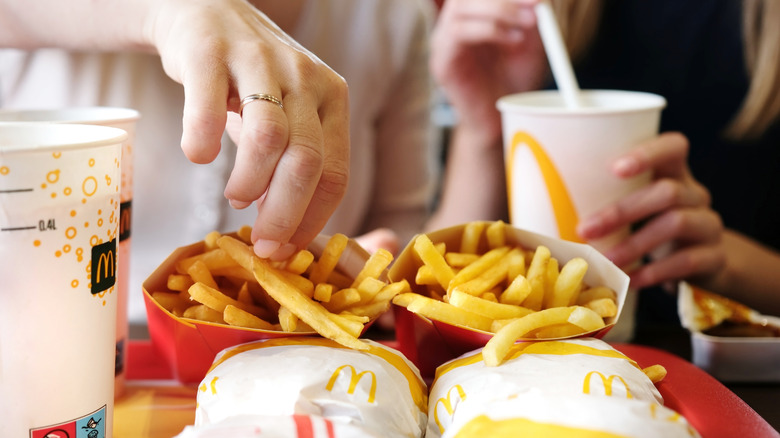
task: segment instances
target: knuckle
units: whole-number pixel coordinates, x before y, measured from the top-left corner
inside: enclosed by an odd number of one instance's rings
[[[251,144],[261,146],[261,149],[269,148],[284,148],[287,138],[287,127],[282,121],[270,119],[266,119],[261,123],[247,127],[246,134],[248,140]]]

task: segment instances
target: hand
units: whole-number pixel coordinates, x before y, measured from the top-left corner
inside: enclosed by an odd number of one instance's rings
[[[538,0],[447,0],[441,11],[432,35],[431,71],[459,116],[459,127],[466,123],[500,138],[500,116],[495,106],[496,100],[500,97],[511,93],[535,89],[541,86],[548,69],[546,56],[536,26],[534,7]]]
[[[378,228],[355,238],[356,241],[365,249],[370,253],[375,253],[379,248],[384,249],[396,256],[400,251],[400,240],[396,233],[389,229],[385,228]]]
[[[707,189],[694,179],[687,165],[688,139],[679,133],[666,133],[644,143],[615,161],[612,170],[618,177],[627,178],[648,171],[652,171],[653,179],[651,184],[638,190],[599,212],[585,219],[579,224],[578,231],[581,237],[587,240],[603,237],[628,225],[641,224],[639,228],[623,241],[605,252],[606,256],[619,266],[625,268],[646,255],[650,255],[650,262],[630,273],[632,287],[640,288],[676,280],[713,277],[717,276],[726,262],[726,252],[722,241],[724,228],[719,215],[710,208],[710,195]]]
[[[296,247],[305,247],[322,229],[344,194],[348,177],[349,155],[347,86],[343,78],[290,38],[262,13],[243,0],[170,0],[159,4],[150,27],[150,36],[161,57],[166,73],[185,87],[182,148],[188,159],[196,163],[210,163],[219,153],[221,136],[225,128],[228,111],[239,112],[240,98],[256,93],[270,94],[282,100],[284,109],[271,102],[259,100],[246,105],[240,125],[234,134],[238,148],[236,162],[224,193],[234,208],[245,208],[255,201],[258,212],[252,234],[256,254],[262,257],[292,252]]]

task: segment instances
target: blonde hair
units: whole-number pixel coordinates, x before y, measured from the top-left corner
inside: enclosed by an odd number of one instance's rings
[[[768,127],[780,117],[780,0],[743,0],[743,39],[746,69],[749,76],[749,88],[738,112],[727,127],[725,133],[728,138],[736,140],[743,139],[748,140],[760,137]],[[603,6],[602,0],[552,0],[562,30],[563,36],[574,62],[583,57],[596,35]]]

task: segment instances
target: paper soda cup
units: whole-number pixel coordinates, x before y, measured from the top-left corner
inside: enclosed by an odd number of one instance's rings
[[[118,292],[115,379],[115,396],[120,396],[124,391],[127,342],[129,333],[128,317],[129,271],[131,225],[133,190],[133,153],[137,120],[141,117],[138,111],[129,108],[99,107],[77,107],[57,109],[0,110],[0,121],[25,122],[46,122],[97,125],[118,128],[127,132],[127,139],[122,143],[121,156],[120,220],[119,231],[117,285]]]
[[[120,148],[127,135],[123,130],[107,127],[42,123],[0,123],[0,288],[0,410],[3,414],[0,431],[2,437],[89,436],[110,437],[112,433],[117,292],[117,243],[119,239],[120,168]]]
[[[497,106],[501,112],[510,220],[517,227],[571,241],[589,244],[598,250],[603,251],[623,239],[629,232],[628,227],[601,239],[585,242],[575,232],[579,221],[611,204],[650,181],[649,172],[624,180],[612,174],[611,166],[616,158],[629,151],[639,143],[658,135],[661,111],[666,105],[665,99],[655,94],[616,90],[582,90],[582,108],[568,108],[558,90],[546,90],[509,95],[498,99]],[[616,329],[610,334],[626,340],[633,331],[633,318],[623,318],[625,329]],[[636,304],[633,299],[626,303],[632,314]]]

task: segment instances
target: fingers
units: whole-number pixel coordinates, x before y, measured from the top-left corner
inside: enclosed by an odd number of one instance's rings
[[[194,163],[203,164],[213,161],[219,153],[222,134],[224,130],[227,116],[228,73],[222,64],[215,64],[210,66],[188,70],[182,77],[185,99],[183,111],[181,147],[186,157]]]
[[[618,266],[624,267],[663,246],[668,242],[673,242],[677,250],[690,247],[716,244],[720,241],[723,231],[723,225],[719,215],[709,209],[676,209],[668,212],[652,220],[625,240],[603,253]]]
[[[710,195],[699,183],[685,185],[675,180],[665,179],[651,184],[621,199],[617,202],[596,213],[580,222],[577,229],[580,236],[587,240],[595,239],[606,236],[636,222],[673,208],[680,208],[710,206]]]
[[[715,275],[722,270],[726,262],[726,256],[719,245],[703,245],[688,248],[678,251],[667,257],[641,267],[630,274],[630,282],[632,287],[638,289],[671,281],[675,281],[686,278],[705,277]]]
[[[689,143],[685,136],[676,132],[667,132],[642,143],[616,160],[613,164],[612,170],[618,177],[627,178],[638,175],[651,170],[656,178],[667,177],[679,177],[687,175],[687,162]]]
[[[299,247],[304,247],[321,231],[345,194],[347,187],[350,160],[349,149],[350,141],[349,137],[348,102],[348,92],[346,83],[341,77],[335,77],[332,86],[328,87],[329,93],[323,97],[319,113],[321,118],[322,156],[322,168],[320,176],[302,219],[290,241]]]
[[[446,4],[440,19],[442,24],[433,38],[454,38],[465,43],[503,43],[508,44],[515,43],[523,39],[524,32],[536,25],[536,17],[532,7],[535,2],[519,1],[489,1],[455,0]]]

